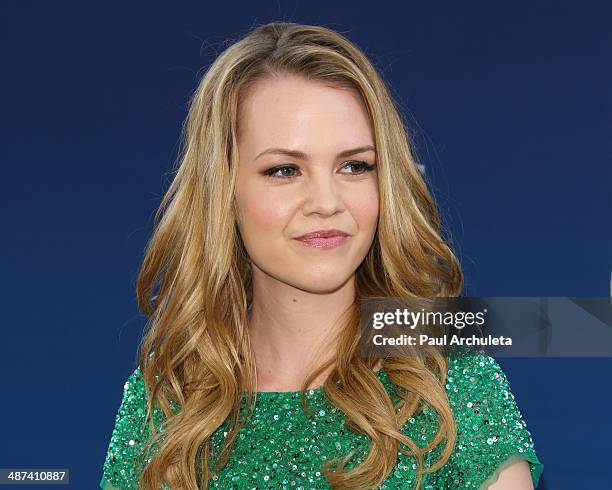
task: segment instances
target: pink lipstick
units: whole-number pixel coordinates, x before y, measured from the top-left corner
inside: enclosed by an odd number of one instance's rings
[[[341,230],[333,229],[327,230],[319,230],[297,237],[295,239],[306,245],[311,247],[327,249],[334,248],[345,243],[348,239],[351,236]]]

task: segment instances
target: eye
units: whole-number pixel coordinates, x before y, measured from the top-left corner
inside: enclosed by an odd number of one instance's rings
[[[368,163],[363,161],[351,160],[346,163],[343,168],[350,167],[356,168],[360,170],[358,174],[348,174],[350,175],[359,176],[371,171],[375,169],[375,165],[368,164]]]
[[[297,166],[293,165],[282,165],[273,167],[262,172],[265,177],[280,179],[290,179],[295,178],[295,174],[292,174],[293,171],[299,170]],[[351,167],[358,170],[358,173],[349,173],[350,176],[360,176],[375,169],[375,165],[368,164],[367,162],[355,160],[350,160],[344,164],[342,168]]]
[[[280,172],[290,171],[293,170],[297,170],[297,167],[290,165],[283,165],[281,166],[276,166],[264,171],[263,174],[264,176],[272,178],[278,178],[282,179],[293,178],[292,174],[288,176],[286,175],[274,175]]]

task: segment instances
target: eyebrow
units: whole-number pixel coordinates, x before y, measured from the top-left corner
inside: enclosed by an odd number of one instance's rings
[[[277,148],[269,148],[263,151],[256,156],[255,159],[256,160],[265,154],[283,155],[295,158],[307,159],[308,155],[302,151],[275,147]],[[366,145],[343,151],[336,156],[339,158],[341,158],[368,151],[375,151],[375,147],[371,145]]]

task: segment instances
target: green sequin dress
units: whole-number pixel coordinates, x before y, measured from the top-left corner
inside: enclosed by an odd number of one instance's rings
[[[346,466],[348,470],[363,461],[368,450],[368,436],[351,432],[344,426],[342,413],[326,399],[323,387],[306,391],[306,398],[312,410],[312,418],[308,417],[301,407],[299,392],[259,392],[255,408],[240,433],[229,460],[221,472],[210,481],[209,488],[232,489],[331,489],[322,474],[321,463],[345,455],[354,449],[358,450]],[[543,467],[536,454],[531,435],[518,408],[504,372],[494,359],[485,355],[454,354],[450,356],[446,389],[457,424],[457,441],[451,458],[441,469],[425,476],[421,489],[475,489],[494,481],[502,468],[518,458],[528,461],[533,482],[537,486]],[[123,398],[117,414],[104,465],[100,486],[103,490],[118,489],[137,489],[141,466],[136,463],[150,430],[146,423],[141,431],[146,411],[146,400],[141,370],[137,367],[124,385]],[[432,439],[437,427],[435,413],[426,407],[402,426],[402,432],[422,446]],[[399,452],[395,468],[378,489],[413,489],[417,466],[411,458]],[[213,434],[212,445],[218,455],[226,432],[227,420]],[[397,397],[383,367],[376,373],[394,401]],[[439,447],[427,454],[426,463],[437,458]]]

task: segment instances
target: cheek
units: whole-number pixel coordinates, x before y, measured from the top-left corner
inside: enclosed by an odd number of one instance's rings
[[[351,202],[350,207],[355,220],[357,221],[360,227],[376,226],[375,225],[378,219],[379,211],[379,199],[377,189],[375,186],[364,190],[351,198]]]
[[[238,201],[241,209],[242,219],[242,223],[246,230],[256,234],[259,238],[266,239],[264,231],[281,230],[285,227],[289,219],[290,213],[289,206],[287,199],[283,199],[279,196],[273,193],[262,190],[256,190],[252,188],[242,193]]]

